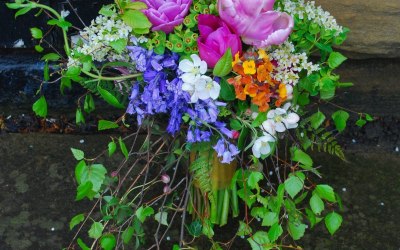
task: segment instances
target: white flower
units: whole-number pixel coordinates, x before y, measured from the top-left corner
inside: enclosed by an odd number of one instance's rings
[[[179,69],[183,72],[184,72],[180,78],[185,82],[192,83],[192,84],[202,75],[206,73],[207,69],[207,64],[206,62],[201,60],[199,56],[195,54],[192,54],[191,57],[192,61],[187,59],[182,60],[179,64]]]
[[[187,91],[191,96],[191,102],[194,103],[198,101],[198,99],[205,100],[210,98],[214,99],[214,100],[218,98],[220,91],[220,85],[211,78],[207,76],[203,75],[202,75],[193,82],[184,82],[182,85],[182,90]]]
[[[257,139],[253,145],[252,150],[254,156],[258,158],[262,157],[260,156],[263,155],[268,155],[271,151],[271,147],[270,143],[273,142],[275,142],[275,138],[272,136],[268,134],[265,135]]]
[[[261,126],[264,131],[264,134],[275,135],[277,131],[278,132],[283,132],[287,130],[285,129],[292,129],[297,127],[298,126],[299,116],[295,113],[287,110],[289,109],[291,104],[290,103],[286,103],[283,107],[284,108],[279,108],[272,110],[270,110],[267,114],[267,120],[263,122]]]
[[[70,11],[66,10],[62,10],[61,13],[60,12],[62,18],[63,18],[67,17],[70,13]]]

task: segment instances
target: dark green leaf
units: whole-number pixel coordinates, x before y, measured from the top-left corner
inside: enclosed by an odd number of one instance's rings
[[[115,142],[113,141],[111,141],[108,145],[108,153],[110,158],[114,153],[116,150],[117,146]]]
[[[336,127],[336,129],[340,132],[341,132],[346,128],[346,124],[349,117],[349,115],[346,111],[340,110],[338,111],[336,111],[333,115],[332,113],[332,118]]]
[[[237,232],[237,235],[240,236],[245,236],[251,234],[252,230],[251,227],[244,222],[243,221],[239,221],[239,228]]]
[[[93,184],[90,182],[86,182],[84,183],[79,185],[77,189],[77,194],[75,200],[76,201],[82,200],[85,197],[93,197],[93,190],[92,192]]]
[[[136,210],[135,214],[140,222],[143,223],[147,217],[148,217],[154,214],[154,209],[151,207],[145,207],[141,206]]]
[[[106,102],[115,107],[122,109],[124,109],[124,106],[119,102],[117,98],[108,91],[100,87],[100,85],[98,85],[97,88],[101,96]]]
[[[202,231],[202,225],[200,221],[201,220],[193,220],[189,226],[187,226],[188,233],[192,236],[195,237],[199,237],[201,235]]]
[[[310,118],[311,127],[316,130],[317,129],[321,126],[324,121],[326,117],[325,116],[322,112],[318,111],[317,113],[313,114]]]
[[[232,57],[231,48],[228,48],[224,54],[218,61],[214,68],[213,73],[214,76],[222,77],[225,76],[231,72],[232,68]]]
[[[242,129],[242,125],[239,121],[235,119],[231,119],[230,122],[230,128],[234,130],[240,131]]]
[[[126,228],[124,232],[122,233],[121,237],[124,243],[127,244],[129,243],[133,235],[135,230],[134,229],[134,228],[130,226],[131,227]]]
[[[221,78],[220,83],[221,88],[220,93],[220,97],[225,101],[234,101],[236,98],[235,90],[233,86],[227,82],[224,78]]]
[[[268,235],[270,242],[274,242],[282,235],[283,231],[282,226],[279,224],[277,223],[273,225],[272,226],[268,231]]]
[[[95,105],[94,100],[91,94],[88,94],[85,96],[84,107],[85,112],[90,113],[95,110]]]
[[[267,113],[265,112],[259,112],[255,120],[251,123],[252,127],[257,127],[261,126],[263,122],[267,120]]]
[[[116,244],[116,239],[114,235],[112,234],[107,234],[101,237],[100,243],[101,247],[105,250],[113,250],[115,248]]]
[[[331,69],[335,69],[336,68],[344,62],[347,58],[340,53],[338,52],[332,52],[329,56],[328,60],[328,64]]]

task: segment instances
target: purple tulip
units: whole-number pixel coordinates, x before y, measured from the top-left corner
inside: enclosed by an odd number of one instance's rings
[[[189,10],[192,0],[140,0],[143,2],[149,7],[143,11],[153,25],[152,30],[155,31],[162,31],[168,34],[174,30],[174,27],[180,25],[183,21]]]
[[[232,55],[234,55],[242,50],[241,41],[239,36],[231,31],[225,22],[224,22],[218,17],[212,15],[204,14],[200,14],[198,17],[198,26],[200,35],[197,42],[200,56],[202,60],[206,61],[209,68],[213,68],[228,48],[231,48]]]
[[[274,45],[278,45],[284,42],[288,37],[293,29],[294,23],[293,19],[290,15],[281,12],[273,11],[273,7],[275,0],[218,0],[218,9],[221,19],[227,23],[230,27],[233,30],[242,37],[244,43],[255,46],[259,48]]]

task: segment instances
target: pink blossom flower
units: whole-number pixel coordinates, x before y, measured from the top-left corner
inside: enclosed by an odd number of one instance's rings
[[[281,12],[273,11],[273,7],[275,0],[218,0],[218,9],[221,19],[227,23],[237,34],[241,36],[244,43],[255,46],[259,48],[283,43],[288,37],[293,29],[294,23],[293,19],[290,15]]]
[[[197,42],[200,56],[200,58],[206,62],[209,68],[213,68],[228,48],[231,48],[231,52],[233,56],[234,55],[242,50],[240,38],[238,35],[233,33],[229,28],[225,22],[224,22],[218,17],[212,15],[204,14],[200,14],[198,17],[198,26],[200,35]]]
[[[163,174],[161,177],[161,181],[166,184],[168,184],[170,182],[170,178],[167,174]]]
[[[162,31],[166,33],[171,33],[174,29],[174,27],[180,25],[187,14],[189,10],[192,0],[140,0],[143,2],[149,7],[143,11],[153,25],[152,30],[155,31]]]

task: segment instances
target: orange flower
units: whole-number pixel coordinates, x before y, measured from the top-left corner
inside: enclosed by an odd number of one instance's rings
[[[244,88],[244,92],[245,94],[250,96],[251,97],[255,97],[258,91],[258,85],[257,85],[253,83],[249,83],[251,84],[246,84]]]
[[[265,50],[261,49],[259,49],[258,52],[259,57],[257,58],[261,59],[265,60],[263,59],[269,60],[269,59],[268,55],[267,55]]]
[[[247,74],[251,75],[256,73],[256,68],[254,60],[245,60],[247,61],[243,62],[244,73]]]
[[[267,72],[265,65],[260,65],[257,69],[257,80],[260,82],[265,82],[263,81],[267,80],[267,76],[269,75],[269,72]]]
[[[238,51],[235,55],[234,60],[232,63],[232,67],[233,67],[240,62],[241,62],[240,58],[239,57],[239,53]]]
[[[279,87],[279,97],[282,99],[286,99],[287,97],[287,90],[285,84],[280,84]]]

